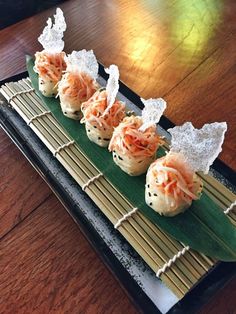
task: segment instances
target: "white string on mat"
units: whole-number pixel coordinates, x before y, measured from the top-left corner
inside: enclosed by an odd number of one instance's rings
[[[233,209],[235,205],[236,207],[236,199],[230,206],[230,207],[224,210],[224,212],[226,215],[229,214]]]
[[[172,264],[176,262],[176,260],[185,254],[190,248],[189,246],[186,246],[169,260],[168,262],[164,264],[162,268],[158,269],[157,273],[156,274],[157,277],[161,277],[159,276],[164,273],[167,269],[171,267]],[[236,206],[236,201],[234,201],[230,206],[230,207],[224,210],[224,212],[226,215],[231,211],[233,210],[234,206]]]
[[[187,246],[185,247],[171,258],[169,261],[164,264],[162,268],[158,269],[157,273],[156,271],[156,276],[159,278],[161,274],[163,274],[167,269],[171,267],[172,264],[176,262],[176,260],[185,254],[190,248],[191,247]]]
[[[129,212],[122,217],[122,218],[118,220],[116,224],[114,226],[115,229],[119,228],[121,224],[135,213],[138,211],[138,208],[136,207],[134,208]]]
[[[70,142],[64,144],[60,146],[54,151],[53,156],[55,157],[59,152],[65,148],[70,146],[74,144],[75,142],[73,139],[72,141],[68,141]]]
[[[8,101],[10,102],[16,97],[19,95],[33,92],[34,91],[36,90],[34,88],[30,88],[30,89],[17,92],[11,96],[10,96]]]
[[[82,186],[82,190],[85,191],[86,188],[92,183],[97,180],[102,176],[103,176],[103,173],[99,173],[99,174],[95,176],[88,180],[89,181]]]
[[[46,111],[41,113],[37,115],[36,115],[30,119],[27,123],[27,125],[29,125],[35,120],[41,117],[51,113],[50,111]]]

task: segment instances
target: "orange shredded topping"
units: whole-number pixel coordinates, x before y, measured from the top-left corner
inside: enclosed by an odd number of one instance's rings
[[[201,181],[189,167],[185,161],[183,155],[176,153],[170,153],[165,156],[156,160],[155,162],[151,164],[149,170],[152,174],[151,181],[150,183],[156,185],[166,196],[170,195],[174,198],[175,204],[172,205],[178,206],[181,202],[183,200],[191,205],[192,200],[195,200],[199,198],[202,187]]]
[[[72,98],[76,101],[81,102],[87,101],[96,91],[97,89],[97,85],[96,81],[88,75],[84,73],[76,73],[68,72],[63,75],[62,79],[59,84],[59,93],[64,95],[65,96]]]
[[[45,51],[41,51],[43,52],[36,52],[35,57],[35,70],[39,75],[41,77],[46,79],[51,80],[56,83],[61,79],[63,71],[67,70],[66,69],[66,64],[64,60],[65,54],[64,52],[57,53],[53,54],[48,53]]]
[[[156,133],[156,126],[154,125],[148,128],[143,132],[138,130],[143,123],[141,117],[130,116],[125,118],[114,131],[112,138],[109,145],[109,151],[113,151],[117,149],[128,156],[133,157],[152,157],[155,153],[159,145],[163,145],[163,141]]]
[[[125,116],[125,104],[117,100],[114,103],[106,113],[107,105],[107,94],[106,90],[98,90],[88,101],[83,103],[81,107],[81,110],[84,116],[80,123],[84,123],[87,121],[94,124],[99,128],[110,128],[117,127],[122,120]]]

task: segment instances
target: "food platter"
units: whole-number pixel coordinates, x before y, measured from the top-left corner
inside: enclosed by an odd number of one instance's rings
[[[164,274],[161,278],[164,283],[170,288],[165,290],[163,290],[167,296],[169,292],[169,299],[172,299],[172,306],[180,300],[188,300],[188,296],[199,288],[200,283],[207,274],[210,270],[213,273],[218,272],[219,267],[223,268],[222,264],[216,267],[216,262],[213,260],[205,257],[193,251],[187,253],[182,260],[181,257],[177,262],[177,266],[175,263],[168,269],[169,275]],[[142,228],[139,230],[138,228],[140,225],[145,226],[149,224],[149,238],[147,235],[145,239],[146,243],[144,241],[140,247],[138,244],[131,241],[135,237],[130,234],[130,230],[121,232],[131,245],[154,271],[162,264],[152,264],[148,261],[154,260],[156,259],[148,259],[148,256],[155,253],[157,257],[157,247],[152,248],[159,243],[157,240],[155,245],[150,241],[151,235],[165,237],[166,241],[169,241],[169,254],[167,256],[165,251],[163,255],[163,264],[171,259],[176,254],[183,249],[182,244],[177,242],[173,239],[169,240],[167,236],[161,233],[161,231],[154,230],[150,223],[142,216],[138,216],[138,222],[129,222],[131,225],[133,231],[137,236],[137,232],[143,232]],[[71,171],[70,163],[68,163],[68,158],[65,162],[60,154],[55,154],[56,150],[63,145],[72,141],[74,139],[65,136],[65,142],[60,142],[58,147],[52,146],[52,142],[50,143],[45,143],[47,139],[45,136],[45,131],[39,131],[35,126],[39,122],[33,123],[32,119],[35,115],[35,112],[32,112],[31,116],[26,117],[26,119],[22,113],[22,110],[19,109],[18,113],[27,122],[32,129],[46,145],[48,147],[49,151],[53,152],[56,158],[52,158],[52,155],[49,154],[49,158],[50,162],[56,162],[56,159],[71,173],[73,169]],[[138,95],[136,95],[125,86],[122,84],[120,84],[121,88],[120,89],[121,93],[120,93],[119,97],[123,98],[131,105],[130,109],[139,112],[139,108],[135,105],[139,103]],[[94,194],[97,196],[98,188],[99,187],[95,186],[97,188],[94,193],[92,187],[88,190],[88,194],[95,202],[98,206],[104,213],[112,223],[114,225],[118,218],[123,217],[120,215],[125,213],[125,209],[128,211],[129,208],[124,207],[124,211],[112,221],[112,215],[108,216],[108,211],[104,212],[104,207],[110,207],[108,206],[102,206],[105,204],[100,200],[96,200]],[[145,302],[152,304],[150,307],[153,310],[157,307],[161,308],[160,303],[158,307],[156,300],[154,300],[150,301],[150,297],[147,297],[145,292],[140,306],[145,306]],[[226,178],[224,178],[219,174],[216,171],[212,170],[218,179],[224,180],[224,182],[227,182],[228,186],[224,191],[228,190],[227,195],[231,195],[233,201],[233,193],[227,188],[234,189],[234,188]],[[166,127],[171,126],[171,123],[165,118],[163,118],[160,124],[160,132],[162,132],[164,136],[168,137],[168,135],[165,131]],[[73,179],[82,186],[86,183],[90,176],[84,178],[80,183],[78,177],[72,175]],[[225,166],[223,166],[219,161],[221,168],[225,172],[229,179],[231,178],[232,174],[230,170]],[[208,186],[216,185],[216,190],[219,182],[211,177],[207,182]],[[104,74],[103,68],[104,67],[100,66],[100,78],[101,85],[104,85],[104,77],[107,78]],[[73,208],[69,207],[68,209],[74,218],[78,216],[77,210],[75,210],[73,205]],[[28,79],[21,81],[20,85],[25,87],[30,88],[30,83]],[[8,121],[3,122],[3,119],[1,124],[5,125],[4,129],[12,129],[12,124]],[[64,200],[71,197],[70,191],[64,191],[63,195],[67,194]],[[90,167],[91,174],[95,176],[100,173],[93,169],[93,171]],[[59,132],[55,120],[53,123],[54,130],[57,130],[57,134]],[[192,277],[192,281],[189,282],[187,279],[187,271]],[[41,111],[37,112],[37,114],[43,113],[47,109],[38,107]],[[115,270],[114,264],[112,267],[114,272],[117,273],[119,268],[116,264],[117,269]],[[199,276],[195,275],[194,274],[197,267],[199,271]],[[137,286],[135,289],[137,294],[141,292]],[[232,264],[227,264],[228,269],[233,268]],[[6,115],[7,110],[12,110],[6,108],[4,109],[2,108]],[[122,202],[118,193],[116,198],[119,198],[119,202]],[[129,284],[135,279],[129,278]],[[225,204],[226,207],[231,204],[229,199],[228,204]],[[177,298],[173,296],[173,295],[172,290],[176,294]],[[140,258],[135,254],[135,260]],[[48,126],[47,120],[45,119],[46,115],[43,120],[46,120],[46,126]],[[25,145],[21,145],[21,149],[23,150]],[[132,295],[134,299],[137,299],[137,296]],[[195,261],[196,267],[192,266]],[[15,92],[19,91],[17,86]],[[150,249],[147,255],[147,248]],[[220,189],[224,189],[220,184]],[[75,189],[80,189],[77,185]],[[154,279],[158,282],[160,281],[156,278]],[[33,97],[36,101],[37,96]],[[25,125],[28,131],[29,127]],[[32,100],[32,96],[28,99]],[[81,190],[80,194],[84,194]],[[162,313],[166,311],[162,309]],[[10,80],[8,81],[14,81],[14,79]],[[51,116],[50,120],[54,118]],[[134,224],[136,227],[134,231]],[[116,235],[119,233],[115,231]],[[114,191],[110,194],[113,195]],[[38,162],[32,162],[35,164]],[[220,196],[217,194],[217,198]],[[180,289],[176,289],[177,286]],[[154,301],[155,305],[153,305],[153,301]],[[29,123],[30,119],[32,121]],[[104,195],[102,191],[100,192]],[[69,146],[66,148],[69,149]],[[13,84],[12,87],[14,89]],[[74,153],[75,151],[73,147]],[[78,158],[82,158],[81,156]],[[151,274],[155,276],[155,274]],[[133,294],[129,292],[131,295]],[[164,300],[162,303],[164,304]],[[41,125],[43,124],[39,123]]]

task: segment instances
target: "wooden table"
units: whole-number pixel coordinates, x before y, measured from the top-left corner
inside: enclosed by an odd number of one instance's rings
[[[64,11],[68,25],[65,37],[65,51],[85,49],[93,49],[99,61],[107,66],[114,63],[119,66],[121,80],[142,97],[163,97],[168,101],[167,117],[177,125],[190,120],[197,127],[201,127],[204,123],[218,121],[228,121],[228,130],[220,159],[232,168],[236,169],[235,149],[236,119],[235,101],[236,97],[236,39],[236,3],[232,1],[207,1],[199,0],[153,1],[119,0],[115,1],[71,0],[60,6]],[[65,313],[119,313],[123,310],[127,313],[136,313],[137,311],[116,281],[97,256],[86,240],[47,186],[5,134],[0,130],[0,267],[0,313],[46,313],[50,312]],[[54,13],[55,9],[51,9],[0,31],[0,81],[25,70],[25,53],[32,54],[42,49],[36,39],[43,29],[47,17]],[[236,303],[236,280],[234,280],[203,309],[201,313],[235,313]]]

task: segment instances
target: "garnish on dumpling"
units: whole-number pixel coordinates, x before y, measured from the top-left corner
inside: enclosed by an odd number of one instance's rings
[[[156,157],[156,152],[159,146],[163,144],[163,140],[157,135],[156,128],[156,123],[158,123],[162,114],[166,107],[166,103],[162,98],[156,99],[142,100],[145,106],[142,112],[142,116],[132,116],[124,118],[124,119],[114,131],[112,138],[109,145],[109,151],[112,151],[114,161],[122,170],[130,175],[135,176],[143,174]]]
[[[35,57],[35,62],[34,71],[39,74],[39,89],[44,96],[49,97],[55,97],[57,94],[57,87],[58,83],[61,79],[63,71],[66,69],[66,64],[64,60],[65,54],[63,51],[64,46],[63,35],[66,29],[66,25],[63,13],[61,9],[57,8],[55,16],[55,22],[53,25],[51,18],[48,19],[47,24],[42,33],[38,39],[43,46],[44,50],[40,52],[36,52]]]
[[[83,50],[79,51],[74,51],[69,55],[65,59],[67,66],[66,71],[58,85],[58,94],[60,99],[61,107],[63,114],[68,117],[77,120],[81,118],[81,104],[89,99],[96,91],[98,87],[96,80],[98,73],[98,64],[95,56],[92,50],[89,51]]]
[[[110,74],[107,85],[106,89],[104,88],[99,89],[88,101],[83,103],[81,107],[81,110],[83,114],[83,118],[81,119],[81,123],[85,123],[86,131],[88,138],[93,142],[100,146],[104,147],[108,146],[110,140],[113,134],[114,128],[118,126],[125,116],[125,104],[122,102],[116,99],[116,97],[119,87],[119,74],[118,67],[112,64],[109,68],[104,70],[109,74]]]

